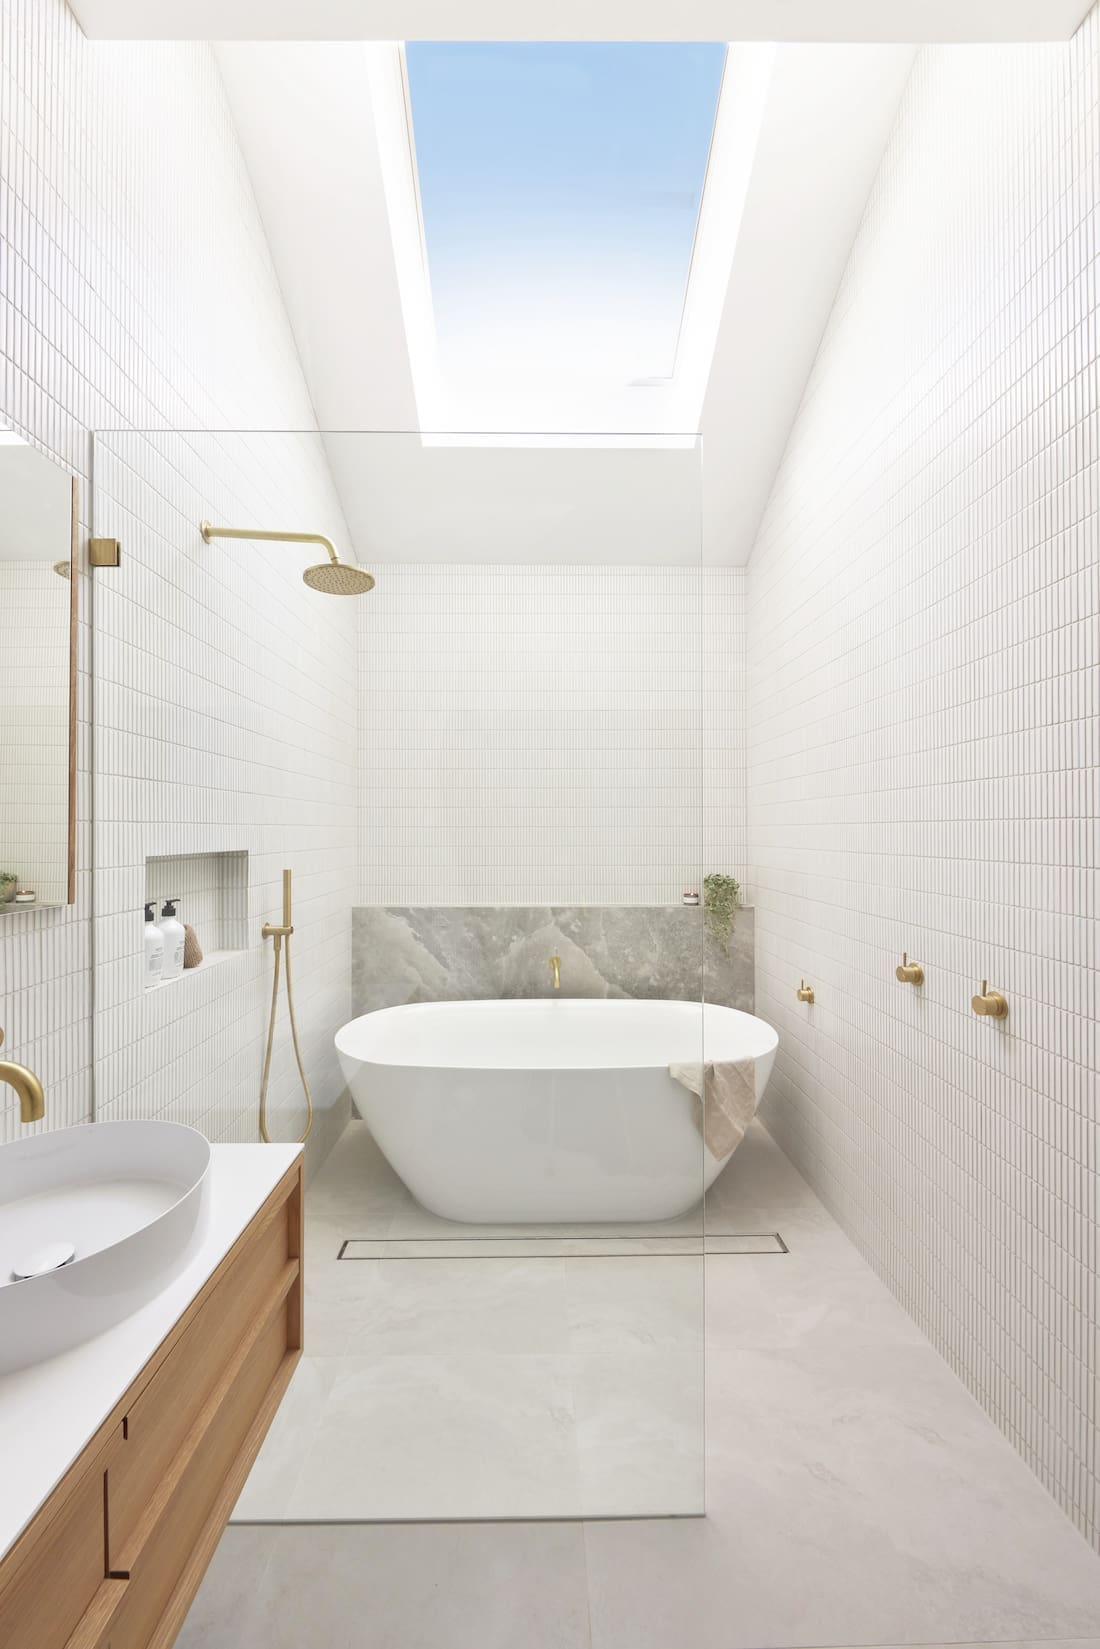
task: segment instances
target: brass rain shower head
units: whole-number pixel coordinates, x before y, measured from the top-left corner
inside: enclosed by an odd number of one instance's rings
[[[329,561],[308,567],[303,574],[303,581],[310,587],[322,592],[337,595],[356,595],[368,592],[376,584],[373,576],[357,565],[341,562],[330,539],[320,534],[216,527],[203,520],[200,524],[200,533],[207,544],[217,538],[257,541],[272,541],[292,543],[314,543],[322,545],[328,551]]]

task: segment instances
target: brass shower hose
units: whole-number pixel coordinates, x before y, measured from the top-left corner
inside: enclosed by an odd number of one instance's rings
[[[267,1124],[267,1098],[276,1022],[283,947],[285,942],[286,990],[292,1041],[299,1074],[307,1105],[307,1117],[304,1131],[296,1143],[303,1144],[308,1139],[313,1122],[314,1107],[300,1048],[294,1004],[290,950],[290,940],[293,930],[291,919],[291,871],[284,869],[283,878],[284,909],[282,926],[264,925],[263,936],[274,939],[274,972],[270,1014],[259,1100],[259,1128],[263,1143],[272,1143]]]

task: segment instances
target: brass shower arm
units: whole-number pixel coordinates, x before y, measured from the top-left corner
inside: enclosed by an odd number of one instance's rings
[[[206,543],[218,539],[322,545],[327,552],[329,561],[306,568],[302,574],[303,582],[313,590],[332,595],[351,596],[363,594],[373,589],[375,582],[373,575],[354,563],[342,562],[332,541],[325,535],[310,532],[249,529],[214,526],[206,520],[199,523],[200,534]]]
[[[214,526],[204,520],[200,525],[201,536],[207,544],[214,538],[254,541],[270,541],[290,543],[312,543],[322,545],[327,551],[333,564],[339,566],[340,561],[332,541],[323,535],[306,532],[241,529]]]

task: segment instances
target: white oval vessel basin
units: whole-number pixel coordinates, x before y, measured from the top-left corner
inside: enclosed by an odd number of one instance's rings
[[[194,1129],[165,1121],[120,1121],[83,1125],[41,1134],[0,1147],[0,1374],[48,1358],[111,1327],[152,1299],[182,1269],[204,1220],[211,1150],[208,1141]]]

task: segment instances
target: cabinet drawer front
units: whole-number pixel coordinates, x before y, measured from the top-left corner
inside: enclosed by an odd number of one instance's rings
[[[0,1644],[9,1649],[56,1649],[69,1641],[105,1586],[106,1558],[105,1472],[109,1450],[84,1471],[58,1511],[44,1525],[41,1533],[0,1591]]]
[[[116,1573],[130,1570],[134,1537],[146,1510],[225,1369],[260,1312],[265,1310],[287,1266],[291,1243],[286,1201],[251,1235],[206,1303],[128,1410],[125,1423],[126,1439],[110,1479],[110,1569]]]
[[[287,1348],[287,1307],[284,1299],[252,1342],[227,1391],[213,1398],[207,1422],[192,1449],[185,1439],[183,1460],[176,1461],[171,1493],[160,1506],[147,1511],[135,1537],[136,1548],[124,1599],[102,1649],[148,1649],[148,1645],[172,1642],[173,1636],[158,1635],[158,1625],[180,1613],[170,1608],[188,1557],[205,1532],[224,1486],[245,1448],[266,1398],[299,1354]]]

